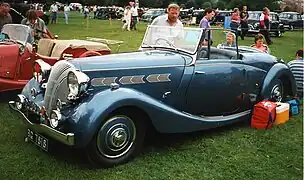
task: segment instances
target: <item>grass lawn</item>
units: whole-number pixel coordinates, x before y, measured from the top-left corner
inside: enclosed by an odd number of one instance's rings
[[[277,126],[270,130],[257,130],[250,128],[248,124],[243,123],[214,130],[189,134],[169,135],[159,135],[148,141],[143,153],[131,162],[111,169],[95,169],[89,168],[80,151],[60,146],[50,154],[44,152],[33,144],[24,142],[24,138],[26,134],[26,129],[22,122],[20,117],[10,111],[6,102],[2,102],[0,106],[0,179],[5,180],[16,179],[31,179],[35,180],[42,179],[48,180],[59,179],[137,179],[141,180],[146,179],[242,179],[251,179],[300,180],[303,176],[303,115],[293,118],[285,124]],[[139,22],[138,31],[125,32],[121,31],[121,21],[114,20],[111,26],[108,21],[96,20],[90,20],[88,29],[83,23],[83,18],[73,13],[69,25],[65,25],[61,14],[57,25],[49,25],[50,30],[55,34],[59,34],[59,39],[84,39],[89,36],[120,40],[124,41],[119,52],[135,51],[139,47],[145,31],[146,24]],[[303,31],[285,33],[282,38],[273,38],[274,44],[270,46],[273,55],[280,57],[288,61],[294,58],[295,51],[303,46]],[[253,38],[249,37],[239,42],[243,45],[249,45],[253,43]],[[216,42],[220,42],[221,33],[214,33]],[[112,46],[114,52],[116,47]]]

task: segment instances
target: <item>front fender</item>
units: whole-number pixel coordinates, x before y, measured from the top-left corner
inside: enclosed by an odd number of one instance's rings
[[[263,82],[261,93],[261,100],[264,99],[266,99],[270,97],[271,86],[272,82],[276,79],[280,79],[283,83],[284,85],[284,89],[288,88],[290,90],[288,90],[286,95],[289,95],[294,96],[296,93],[296,85],[294,77],[292,73],[289,69],[287,65],[282,63],[277,63],[269,70]]]
[[[147,112],[147,114],[150,114],[149,108],[158,108],[160,102],[140,92],[133,89],[125,88],[119,88],[114,90],[108,89],[95,94],[87,100],[78,105],[73,111],[72,115],[68,118],[72,126],[71,130],[75,133],[76,137],[76,147],[85,147],[91,140],[95,134],[98,130],[103,121],[105,121],[110,114],[117,109],[121,107],[130,106],[134,106],[139,108]]]

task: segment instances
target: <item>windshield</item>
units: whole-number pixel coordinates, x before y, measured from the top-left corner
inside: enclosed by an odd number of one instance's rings
[[[195,53],[198,47],[201,37],[203,30],[200,28],[187,28],[177,27],[159,26],[155,26],[149,25],[146,31],[141,47],[144,48],[168,48],[172,49],[179,50],[193,54]]]
[[[249,13],[249,15],[248,19],[254,20],[258,20],[260,16],[261,13]]]
[[[23,44],[25,44],[29,39],[30,34],[31,31],[29,27],[25,25],[17,24],[8,24],[4,25],[2,30],[1,33],[1,34],[5,34],[10,40],[17,41]]]
[[[159,14],[165,11],[160,10],[149,10],[144,14],[149,15]]]
[[[292,14],[285,13],[281,13],[279,16],[280,18],[289,19],[293,19],[293,18]]]

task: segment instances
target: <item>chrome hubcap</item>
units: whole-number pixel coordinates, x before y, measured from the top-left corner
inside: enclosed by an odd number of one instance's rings
[[[282,100],[282,86],[278,84],[274,86],[271,92],[272,92],[271,95],[271,99],[275,100],[277,102],[281,102]]]
[[[119,129],[116,129],[111,133],[110,138],[111,145],[115,146],[113,147],[118,147],[118,148],[123,146],[127,141],[127,134],[126,130],[122,128],[117,128]]]
[[[118,158],[124,155],[130,150],[134,143],[136,138],[136,129],[135,125],[132,120],[127,117],[122,116],[118,116],[110,119],[102,126],[98,133],[97,140],[97,147],[100,153],[104,156],[108,158]]]

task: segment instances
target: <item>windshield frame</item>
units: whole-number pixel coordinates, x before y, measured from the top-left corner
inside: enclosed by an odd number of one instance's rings
[[[182,28],[183,30],[188,29],[194,31],[196,30],[200,32],[200,34],[197,41],[194,49],[196,50],[192,51],[189,51],[181,48],[175,47],[175,48],[173,47],[157,45],[158,46],[146,44],[144,41],[147,37],[149,30],[149,28],[154,27],[159,28],[163,27],[167,27],[169,26],[162,26],[152,25],[148,25],[144,36],[142,40],[142,42],[140,48],[145,49],[149,49],[154,48],[154,49],[158,48],[163,49],[168,49],[177,51],[177,50],[191,55],[195,55],[197,53],[199,46],[203,33],[204,29],[200,28],[196,28],[184,27]],[[175,27],[168,27],[170,28],[174,28]]]
[[[10,39],[14,41],[18,42],[24,45],[27,43],[30,37],[31,30],[29,26],[24,25],[20,24],[5,24],[2,29],[1,32],[1,34],[6,34],[9,38]],[[27,32],[24,39],[20,40],[21,39],[14,39],[9,36],[10,34],[5,33],[7,32],[2,32],[6,30],[5,26],[6,27],[12,27],[7,29],[9,30],[10,29],[16,29],[18,27],[24,28],[24,29],[23,33],[24,32],[28,31]]]

